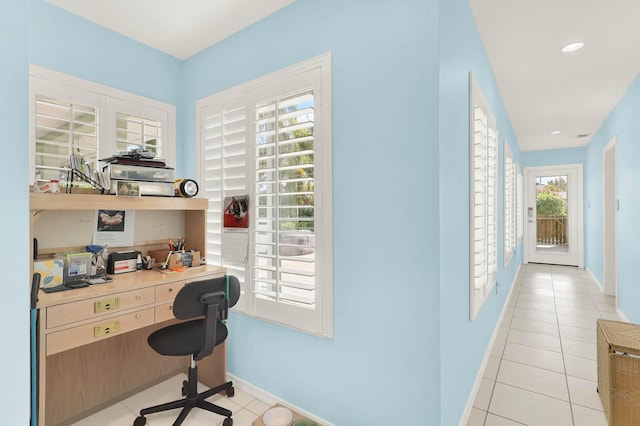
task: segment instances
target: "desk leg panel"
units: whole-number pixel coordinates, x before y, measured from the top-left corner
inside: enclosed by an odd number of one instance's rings
[[[146,344],[146,338],[150,333],[166,324],[161,324],[144,328],[46,357],[46,426],[54,425],[96,408],[111,400],[116,400],[123,395],[145,387],[154,382],[157,378],[169,375],[173,372],[185,371],[185,358],[160,356]]]

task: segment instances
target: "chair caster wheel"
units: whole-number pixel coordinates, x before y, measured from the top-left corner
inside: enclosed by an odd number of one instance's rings
[[[223,422],[223,426],[232,426],[233,424],[233,419],[231,418],[226,418]]]
[[[227,397],[233,397],[235,394],[235,389],[232,387],[231,387],[227,389],[226,393]],[[227,425],[222,425],[225,426]]]
[[[140,416],[135,419],[133,426],[142,426],[146,425],[146,419],[144,416]]]

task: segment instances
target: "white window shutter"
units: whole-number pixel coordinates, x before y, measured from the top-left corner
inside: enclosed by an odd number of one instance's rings
[[[471,206],[470,239],[470,320],[474,319],[495,283],[497,268],[497,192],[498,135],[495,119],[474,78],[470,74],[470,110],[471,122],[470,128],[470,202]]]
[[[202,156],[200,160],[200,171],[202,191],[209,201],[209,207],[207,213],[207,263],[225,266],[230,274],[237,276],[241,284],[241,297],[235,309],[249,312],[251,301],[250,280],[247,274],[247,267],[243,265],[225,263],[222,258],[222,219],[225,197],[248,194],[247,154],[249,133],[249,128],[246,105],[229,103],[225,109],[212,107],[204,108],[201,117],[201,136]]]

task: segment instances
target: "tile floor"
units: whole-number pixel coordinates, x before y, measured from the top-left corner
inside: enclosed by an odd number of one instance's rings
[[[181,398],[181,389],[182,383],[186,378],[186,374],[180,374],[122,401],[80,421],[76,422],[71,426],[128,426],[132,425],[140,409]],[[217,395],[207,400],[231,410],[233,414],[234,426],[251,426],[252,422],[263,413],[272,405],[257,399],[235,387],[235,395],[231,398]],[[190,412],[184,424],[190,426],[221,426],[225,417],[196,408]],[[179,410],[173,410],[147,416],[147,426],[171,426],[179,414]],[[203,386],[199,391],[206,390]]]
[[[608,426],[597,391],[596,318],[621,320],[616,311],[613,297],[603,295],[587,271],[569,267],[530,264],[522,266],[503,318],[467,426],[551,425],[558,426]]]

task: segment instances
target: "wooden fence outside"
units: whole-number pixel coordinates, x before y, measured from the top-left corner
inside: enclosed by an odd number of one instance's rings
[[[537,216],[537,244],[544,244],[563,245],[568,244],[567,231],[567,216]]]

